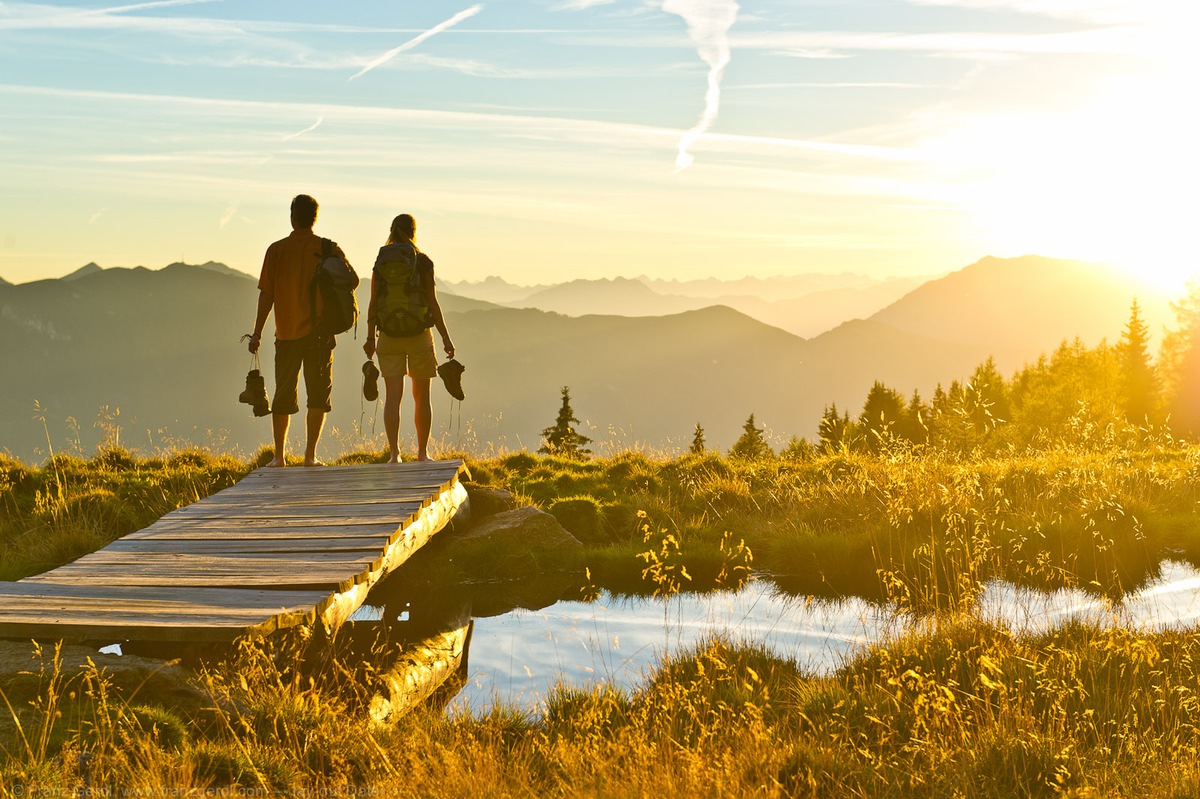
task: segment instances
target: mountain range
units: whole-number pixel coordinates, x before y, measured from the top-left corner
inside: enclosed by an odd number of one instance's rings
[[[720,303],[656,315],[623,314],[622,302],[639,288],[613,282],[615,309],[576,316],[533,308],[507,307],[442,291],[442,304],[465,372],[466,401],[457,409],[440,386],[434,392],[434,439],[480,452],[496,449],[537,449],[540,430],[554,422],[562,385],[568,385],[583,434],[622,447],[685,448],[698,422],[713,447],[731,446],[751,412],[778,444],[794,435],[813,437],[823,409],[831,402],[855,413],[875,379],[908,394],[965,377],[989,355],[1006,374],[1075,336],[1089,345],[1119,337],[1135,295],[1152,332],[1172,321],[1168,300],[1124,275],[1094,265],[1029,256],[1015,259],[989,258],[920,285],[866,318],[844,317],[819,334],[806,339]],[[62,450],[72,438],[65,419],[77,419],[80,449],[91,451],[102,433],[92,425],[102,407],[118,411],[123,444],[137,449],[190,441],[248,454],[269,441],[269,423],[236,401],[252,361],[239,337],[251,327],[257,295],[253,277],[211,262],[200,266],[173,264],[160,270],[86,267],[64,278],[0,286],[0,449],[33,461],[45,456],[49,444]],[[335,352],[334,410],[327,425],[326,455],[336,452],[355,433],[382,435],[381,409],[361,400],[362,323],[357,334],[343,334]],[[35,401],[44,409],[47,429],[34,416]],[[412,420],[406,404],[402,429],[407,436]],[[267,347],[264,372],[273,385]]]
[[[448,292],[509,307],[532,308],[573,316],[615,314],[626,316],[659,316],[718,305],[728,306],[758,320],[803,337],[816,335],[847,319],[862,318],[882,309],[925,281],[914,277],[881,280],[852,275],[813,275],[762,279],[670,281],[654,280],[645,277],[578,280],[547,286],[520,287],[494,276],[480,282],[443,283]]]

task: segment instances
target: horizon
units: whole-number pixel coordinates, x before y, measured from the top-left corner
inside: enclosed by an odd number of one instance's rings
[[[664,280],[855,273],[883,279],[945,274],[990,254],[1008,258],[1028,253],[1118,265],[1164,285],[1182,286],[1190,210],[1178,190],[1200,176],[1190,143],[1199,130],[1181,99],[1196,65],[1185,35],[1197,11],[1129,0],[925,0],[801,5],[774,0],[750,9],[727,0],[557,0],[518,6],[439,2],[398,10],[378,1],[333,8],[318,4],[233,4],[203,0],[161,0],[128,5],[11,2],[0,5],[0,31],[10,34],[2,56],[7,188],[0,223],[0,277],[17,284],[67,274],[83,263],[131,264],[215,261],[256,276],[267,244],[288,234],[287,205],[294,194],[311,192],[323,205],[316,231],[340,242],[354,263],[370,263],[394,213],[409,211],[418,219],[420,240],[446,280],[478,282],[493,274],[519,286],[632,275]]]

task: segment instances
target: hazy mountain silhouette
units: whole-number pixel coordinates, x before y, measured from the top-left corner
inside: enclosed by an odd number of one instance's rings
[[[1035,353],[1052,350],[1064,339],[1078,337],[1091,346],[1103,339],[1115,344],[1128,320],[1131,302],[1136,296],[1150,331],[1160,335],[1163,325],[1173,322],[1169,297],[1160,290],[1113,269],[1086,262],[1029,256],[1007,259],[987,257],[959,271],[924,284],[869,318],[873,321],[934,340],[959,342],[981,355],[993,354],[1002,372],[1018,368]]]
[[[101,267],[93,261],[61,278],[63,281],[70,281],[79,279],[103,271]]]
[[[1115,341],[1128,316],[1132,288],[1070,261],[986,259],[960,272],[924,285],[869,319],[846,322],[808,341],[720,305],[664,316],[563,315],[539,310],[507,308],[443,293],[443,308],[466,370],[460,424],[447,432],[452,403],[440,386],[434,388],[435,435],[485,452],[489,446],[536,449],[539,431],[554,420],[561,385],[568,385],[585,433],[600,441],[615,438],[621,445],[686,446],[696,423],[703,425],[711,446],[731,446],[750,412],[777,437],[814,436],[822,409],[831,402],[856,414],[873,380],[880,379],[907,395],[916,387],[927,398],[934,385],[963,377],[995,350],[1017,366],[1079,333],[1091,345],[1103,335]],[[235,271],[176,264],[163,269],[94,269],[62,279],[0,286],[0,371],[6,382],[0,397],[0,448],[31,459],[45,456],[45,432],[32,415],[35,399],[45,408],[56,449],[67,446],[66,417],[78,419],[85,453],[96,446],[95,420],[99,407],[119,408],[124,443],[134,448],[183,439],[251,452],[269,441],[269,423],[236,401],[251,359],[239,337],[251,327],[257,295],[254,277]],[[381,410],[360,400],[363,324],[356,335],[339,336],[329,440],[364,425],[382,437]],[[1153,330],[1162,324],[1149,296],[1139,295]],[[269,345],[263,359],[269,390],[274,388]],[[412,421],[406,406],[402,429],[408,436]],[[368,281],[364,281],[359,298],[364,308]]]
[[[662,316],[713,305],[711,300],[665,295],[655,291],[639,280],[618,277],[610,279],[588,280],[576,280],[542,289],[511,305],[532,308],[573,316],[606,314],[624,316]]]
[[[497,276],[490,276],[482,281],[447,281],[439,278],[439,284],[443,290],[456,295],[484,301],[500,305],[519,303],[529,296],[549,286],[542,285],[522,286],[510,283]]]
[[[804,337],[820,334],[850,319],[866,317],[885,307],[924,281],[918,278],[899,278],[880,281],[856,275],[840,276],[817,275],[798,278],[674,281],[652,280],[644,278],[581,279],[525,291],[494,276],[478,284],[449,284],[450,290],[511,307],[533,308],[573,316],[593,315],[658,316],[718,305],[726,305],[760,321]]]

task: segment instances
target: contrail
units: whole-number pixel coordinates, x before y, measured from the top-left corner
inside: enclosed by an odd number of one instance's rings
[[[96,9],[87,13],[102,14],[112,14],[156,8],[196,4],[210,2],[217,2],[221,0],[157,0],[153,2],[147,2],[130,5]]]
[[[476,4],[417,36],[401,45],[385,53],[368,64],[349,79],[351,81],[385,63],[404,51],[414,48],[427,39],[479,13],[483,8],[483,4]]]
[[[676,161],[677,168],[686,169],[695,161],[687,149],[714,124],[718,114],[720,94],[720,81],[724,70],[730,61],[731,54],[728,39],[728,31],[736,20],[739,7],[734,0],[665,0],[662,7],[664,11],[681,16],[686,22],[689,36],[696,45],[700,56],[709,67],[704,111],[698,123],[680,139]]]
[[[306,128],[297,132],[286,135],[282,137],[281,141],[288,141],[310,132],[314,130],[322,124],[325,116],[321,114],[315,122]]]

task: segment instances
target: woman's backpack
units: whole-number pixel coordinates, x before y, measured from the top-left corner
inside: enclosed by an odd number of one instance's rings
[[[371,310],[374,323],[384,334],[394,337],[406,337],[416,335],[433,326],[434,322],[430,301],[433,287],[433,262],[409,242],[399,242],[381,248],[374,267],[374,298]]]

